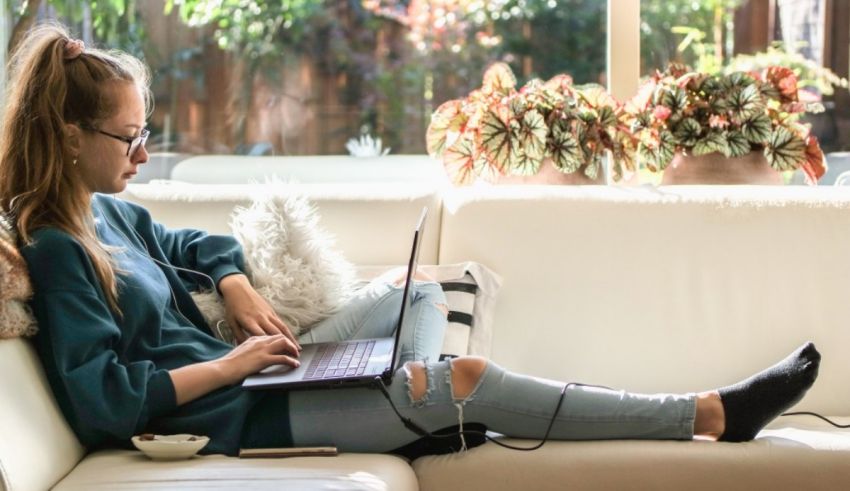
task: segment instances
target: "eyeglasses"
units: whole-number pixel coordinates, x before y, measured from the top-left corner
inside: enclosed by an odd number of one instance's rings
[[[150,133],[148,129],[142,129],[139,136],[135,137],[129,137],[118,135],[103,131],[97,128],[91,127],[85,127],[84,129],[96,132],[123,142],[128,144],[128,148],[126,154],[127,157],[134,156],[138,149],[144,146]]]

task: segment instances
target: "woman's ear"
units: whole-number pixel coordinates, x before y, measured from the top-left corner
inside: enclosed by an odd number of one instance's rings
[[[70,123],[64,124],[66,140],[70,151],[74,155],[79,155],[81,148],[81,142],[82,130],[78,125]]]

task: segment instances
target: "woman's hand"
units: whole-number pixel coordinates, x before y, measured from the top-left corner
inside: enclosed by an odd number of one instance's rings
[[[246,276],[241,274],[235,274],[224,277],[220,282],[218,286],[224,300],[226,320],[231,327],[234,336],[240,344],[250,336],[273,335],[283,334],[300,350],[300,345],[291,331],[265,299],[258,294],[250,284]]]
[[[287,336],[280,334],[271,336],[252,336],[222,357],[214,360],[188,365],[169,371],[174,387],[177,405],[181,405],[196,399],[221,387],[239,383],[246,377],[273,365],[285,365],[296,367],[301,364],[297,359],[298,349]]]
[[[285,335],[279,334],[268,336],[253,336],[249,337],[223,357],[217,360],[222,368],[222,372],[226,381],[231,384],[240,382],[246,377],[273,365],[285,365],[297,368],[301,364],[297,359],[299,351],[295,344]]]

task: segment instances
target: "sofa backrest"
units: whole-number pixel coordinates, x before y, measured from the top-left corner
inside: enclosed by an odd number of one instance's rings
[[[177,182],[161,181],[150,184],[130,185],[120,198],[140,204],[150,211],[154,219],[171,228],[196,228],[219,234],[230,234],[230,217],[235,207],[251,205],[251,200],[265,194],[282,197],[298,194],[305,197],[316,206],[320,219],[319,225],[335,236],[337,246],[352,263],[360,265],[404,264],[408,259],[413,230],[423,206],[430,208],[420,256],[420,264],[435,264],[437,260],[441,213],[441,198],[433,184],[399,183],[326,184],[212,185],[199,185]]]
[[[171,170],[171,179],[178,181],[208,184],[247,184],[266,181],[271,178],[302,183],[318,183],[411,182],[432,182],[446,179],[439,163],[426,155],[391,155],[380,157],[353,157],[346,155],[308,156],[264,156],[198,155],[182,161]]]
[[[776,361],[806,340],[812,340],[824,355],[819,380],[799,407],[837,415],[850,414],[850,358],[844,354],[850,338],[850,188],[691,186],[648,188],[529,186],[451,190],[445,197],[439,263],[473,260],[485,264],[503,278],[494,318],[492,358],[505,366],[539,376],[599,384],[646,392],[705,390],[731,383]]]
[[[7,491],[42,491],[50,488],[72,469],[83,457],[85,451],[67,424],[56,403],[34,349],[29,341],[18,338],[0,340],[0,419],[0,487]]]

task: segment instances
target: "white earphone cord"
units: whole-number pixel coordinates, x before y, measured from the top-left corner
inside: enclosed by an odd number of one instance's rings
[[[130,249],[148,258],[157,264],[171,269],[185,272],[190,274],[194,274],[204,278],[209,282],[211,291],[216,291],[215,282],[212,277],[202,272],[186,268],[175,266],[169,263],[160,261],[151,256],[147,243],[134,227],[130,227],[133,233],[145,249],[144,253],[132,247]],[[106,215],[102,213],[101,217],[107,225],[114,231],[118,233],[132,246],[132,242],[129,238],[123,231],[111,224]],[[171,286],[170,282],[166,282],[168,286],[174,306],[178,313],[188,321],[188,317],[180,310],[176,296]],[[129,221],[124,217],[125,221]]]

